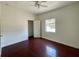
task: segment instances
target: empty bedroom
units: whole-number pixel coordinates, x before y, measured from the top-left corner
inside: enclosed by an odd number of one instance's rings
[[[0,35],[0,53],[1,57],[79,57],[79,1],[0,1],[0,32],[1,30]]]

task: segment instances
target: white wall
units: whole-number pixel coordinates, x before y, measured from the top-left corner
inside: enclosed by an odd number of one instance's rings
[[[77,4],[73,4],[69,6],[68,6],[58,9],[57,9],[53,11],[48,12],[43,14],[38,15],[39,18],[37,19],[41,20],[42,26],[41,24],[42,28],[41,30],[42,32],[42,37],[47,38],[52,41],[54,41],[68,45],[76,48],[79,48],[79,3],[75,3]],[[56,33],[49,33],[45,32],[45,20],[47,19],[51,19],[52,18],[56,18]]]
[[[19,9],[9,6],[7,6],[3,5],[1,12],[2,12],[0,21],[1,23],[1,33],[3,36],[1,39],[1,47],[4,47],[12,44],[26,40],[28,40],[28,20],[34,20],[34,15],[31,14]]]
[[[1,36],[0,38],[0,57],[1,55]],[[0,3],[0,21],[1,19],[1,7],[2,5]],[[0,22],[0,35],[1,33],[1,20]]]

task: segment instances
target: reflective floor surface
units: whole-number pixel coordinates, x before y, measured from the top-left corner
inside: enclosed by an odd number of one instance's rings
[[[74,57],[79,56],[79,49],[73,48],[62,44],[47,40],[43,38],[29,38],[29,40],[25,41],[12,45],[5,47],[2,49],[2,57]]]

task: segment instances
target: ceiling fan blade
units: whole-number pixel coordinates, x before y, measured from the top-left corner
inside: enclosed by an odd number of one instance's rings
[[[47,7],[49,6],[43,5],[39,5],[43,7]]]
[[[39,1],[42,2],[48,2],[46,1]]]

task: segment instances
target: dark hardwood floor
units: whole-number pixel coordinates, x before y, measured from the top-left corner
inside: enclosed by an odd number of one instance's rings
[[[79,57],[79,49],[74,48],[58,43],[54,42],[41,38],[28,38],[30,39],[16,44],[12,45],[2,48],[2,57],[77,57],[75,56]]]

